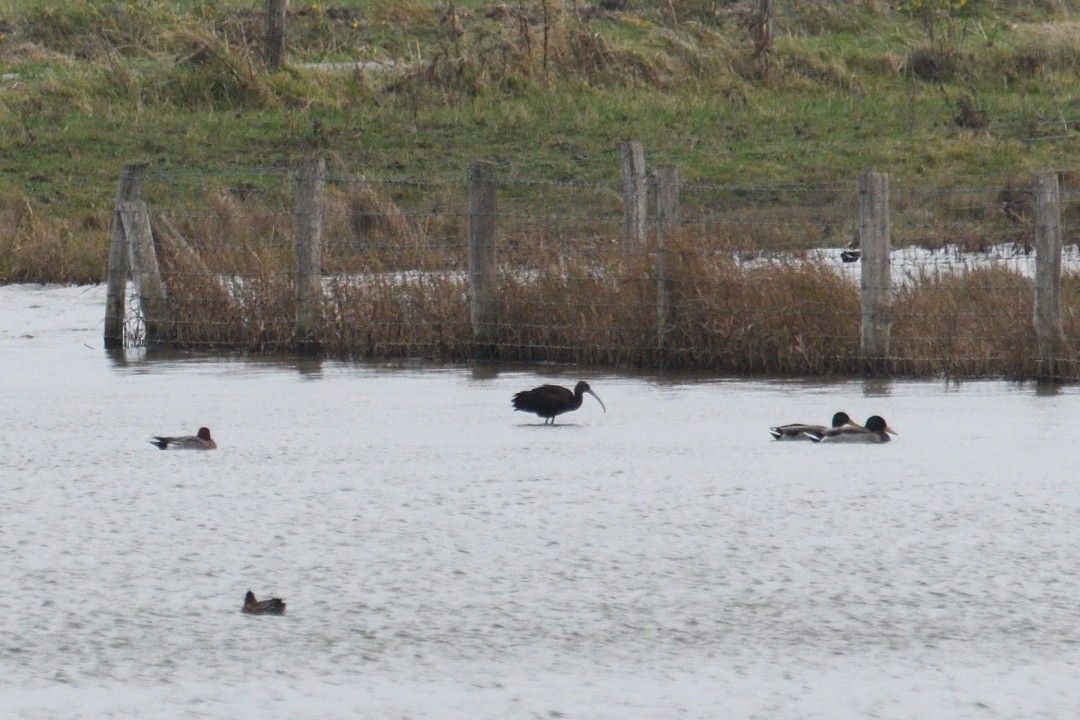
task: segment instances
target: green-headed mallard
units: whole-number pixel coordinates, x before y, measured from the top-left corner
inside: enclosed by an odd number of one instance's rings
[[[847,426],[854,428],[863,429],[844,412],[838,412],[833,415],[831,428],[820,425],[804,424],[795,423],[769,428],[774,439],[783,441],[794,440],[816,440],[810,433],[823,433],[831,429],[841,428]]]
[[[875,415],[868,418],[863,427],[853,426],[847,426],[836,428],[829,428],[822,431],[812,431],[808,433],[814,441],[821,442],[874,443],[890,442],[889,434],[899,434],[888,426],[883,417]]]

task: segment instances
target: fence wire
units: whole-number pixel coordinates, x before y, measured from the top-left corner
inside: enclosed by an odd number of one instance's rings
[[[322,295],[317,312],[317,345],[325,356],[339,358],[413,357],[455,362],[487,357],[504,360],[789,375],[847,374],[860,371],[860,222],[857,183],[774,186],[736,186],[695,180],[679,183],[677,216],[663,225],[656,218],[652,193],[645,238],[628,237],[622,184],[540,180],[515,176],[498,178],[495,208],[497,267],[495,343],[478,344],[470,308],[468,188],[464,171],[460,182],[327,174],[322,195]],[[926,188],[913,181],[892,180],[890,194],[893,306],[888,372],[899,375],[1034,377],[1038,373],[1033,324],[1035,221],[1030,177],[981,176],[947,188]],[[213,175],[161,173],[147,176],[143,189],[167,295],[170,346],[252,352],[290,352],[296,344],[296,172],[283,169]],[[1080,379],[1080,190],[1077,173],[1062,173],[1061,225],[1064,242],[1061,300],[1064,337],[1057,373],[1066,379]],[[126,342],[136,345],[146,342],[138,302],[130,302]]]

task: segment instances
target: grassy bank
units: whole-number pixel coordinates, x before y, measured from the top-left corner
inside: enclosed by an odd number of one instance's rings
[[[949,188],[963,177],[1067,167],[1080,150],[1080,27],[1068,2],[989,2],[947,3],[779,2],[772,50],[760,53],[752,32],[749,3],[572,2],[532,0],[510,3],[357,0],[330,5],[294,3],[287,23],[287,67],[271,73],[262,66],[263,3],[228,0],[113,3],[102,0],[0,1],[0,61],[4,75],[0,106],[0,213],[13,231],[0,240],[0,281],[93,282],[103,278],[109,216],[120,166],[138,160],[158,171],[282,167],[317,148],[338,171],[433,181],[461,177],[471,159],[494,158],[507,173],[549,180],[607,181],[617,175],[613,145],[626,137],[643,141],[649,162],[677,164],[684,180],[759,185],[847,181],[869,167],[933,187]],[[345,63],[346,70],[328,70],[318,63]]]
[[[144,194],[157,217],[198,250],[198,270],[174,268],[184,280],[172,288],[182,345],[256,350],[286,347],[291,329],[288,169],[317,152],[340,181],[323,264],[328,272],[381,278],[365,284],[331,282],[321,342],[333,355],[374,357],[409,354],[455,359],[471,353],[467,310],[461,306],[462,185],[469,163],[484,157],[497,163],[508,220],[501,221],[506,358],[685,367],[786,374],[846,372],[852,366],[858,334],[858,290],[817,265],[742,267],[730,259],[844,245],[852,238],[854,177],[869,168],[889,173],[894,183],[894,244],[981,249],[1003,243],[1026,247],[1032,234],[1028,181],[1036,170],[1064,170],[1066,243],[1075,242],[1080,186],[1080,11],[1072,0],[1005,2],[778,0],[772,41],[761,35],[756,3],[528,0],[508,3],[369,0],[291,5],[285,67],[273,71],[263,65],[263,2],[231,0],[114,3],[101,0],[0,0],[0,220],[0,282],[100,282],[104,277],[116,183],[123,164],[144,162],[152,179]],[[1027,280],[1007,275],[926,278],[903,289],[895,325],[898,374],[1026,374],[1031,308]],[[655,340],[654,255],[631,258],[613,252],[619,236],[617,141],[642,140],[648,163],[678,166],[689,223],[682,230],[672,331],[662,359]],[[223,290],[214,276],[242,275],[244,282]],[[357,177],[372,181],[366,196],[355,188]],[[1067,292],[1066,317],[1080,316]]]

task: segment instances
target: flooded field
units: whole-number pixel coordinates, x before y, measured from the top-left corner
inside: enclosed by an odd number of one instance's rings
[[[1060,718],[1080,708],[1080,576],[1075,557],[1080,541],[1080,454],[1071,438],[1079,389],[992,382],[805,382],[608,374],[555,368],[384,366],[191,357],[108,356],[101,348],[104,288],[0,287],[0,575],[6,580],[0,598],[0,715],[15,718],[642,718]],[[852,446],[773,442],[768,426],[793,421],[825,422],[838,409],[859,420],[880,413],[900,434],[886,446]],[[513,393],[548,381],[569,385],[587,378],[608,409],[591,399],[552,427],[509,406]],[[164,453],[149,443],[153,435],[192,434],[201,425],[212,429],[218,451]],[[246,590],[287,602],[285,617],[252,617],[239,613]]]

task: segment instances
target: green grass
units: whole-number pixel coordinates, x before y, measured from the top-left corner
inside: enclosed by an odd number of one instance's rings
[[[431,181],[461,180],[473,159],[496,158],[508,174],[537,179],[609,182],[616,178],[615,143],[629,137],[644,142],[649,163],[674,163],[687,180],[738,185],[775,185],[849,182],[869,167],[922,187],[951,187],[985,173],[1010,175],[1066,166],[1080,154],[1080,22],[1060,16],[1061,2],[971,2],[966,16],[932,22],[933,41],[919,18],[841,0],[780,1],[774,50],[764,66],[752,57],[752,42],[729,3],[627,1],[623,11],[610,12],[584,0],[529,0],[507,3],[370,0],[293,4],[288,24],[288,67],[272,74],[260,65],[263,2],[220,0],[115,3],[102,0],[0,0],[4,34],[0,52],[0,199],[32,208],[70,254],[88,256],[78,267],[103,267],[108,221],[119,170],[127,162],[147,162],[154,171],[232,172],[236,168],[282,167],[318,148],[336,171]],[[316,71],[308,62],[388,60],[414,69],[406,73]],[[968,130],[955,123],[965,99],[986,110],[988,127]],[[940,81],[917,77],[917,57],[937,58],[949,71]],[[14,273],[12,253],[26,253],[0,241],[0,282],[28,276]],[[100,281],[93,273],[53,280]]]

